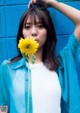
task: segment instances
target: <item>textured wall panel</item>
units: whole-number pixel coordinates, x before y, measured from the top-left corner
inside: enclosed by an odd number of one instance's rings
[[[16,56],[17,55],[16,42],[16,37],[11,37],[7,39],[7,43],[8,53],[8,58],[12,58]]]
[[[0,56],[0,63],[3,59],[8,58],[10,58],[11,56],[11,58],[17,54],[16,46],[15,44],[16,40],[15,39],[17,32],[20,18],[23,13],[27,8],[27,4],[28,0],[27,1],[25,0],[18,0],[20,1],[12,0],[14,1],[10,0],[5,0],[5,5],[0,7],[0,40],[1,38],[0,44],[1,52],[2,50],[4,54],[1,54],[4,56]],[[66,44],[68,40],[68,35],[72,33],[73,31],[74,26],[70,20],[69,20],[59,12],[54,10],[55,9],[49,8],[51,16],[55,26],[57,35],[58,42],[57,43],[58,47],[57,45],[57,51],[60,51]],[[80,8],[80,2],[73,2],[75,3],[69,2],[69,4],[75,7]],[[0,0],[0,3],[4,4],[4,1]],[[2,39],[2,37],[5,37],[6,39]],[[6,45],[6,49],[5,46],[2,45]],[[5,42],[3,41],[5,40]],[[7,42],[7,46],[6,44]],[[23,4],[25,5],[22,5]]]
[[[66,45],[68,41],[69,37],[68,33],[67,35],[57,35],[57,40],[56,53],[58,54]]]
[[[4,5],[4,0],[0,0],[0,5]]]
[[[5,0],[5,4],[7,5],[11,5],[16,4],[14,5],[19,4],[24,4],[29,2],[29,0]]]
[[[0,63],[2,63],[4,59],[7,59],[7,47],[6,40],[8,39],[2,38],[0,36]]]
[[[4,10],[4,6],[1,6],[0,9],[0,37],[4,37],[5,35],[5,24],[6,26],[5,21],[5,17]]]
[[[65,16],[63,14],[56,10],[55,18],[56,22],[56,33],[59,34],[68,34],[70,31],[70,20]]]
[[[16,5],[14,6],[6,6],[5,10],[6,12],[5,11],[6,17],[6,25],[7,35],[10,36],[16,36],[18,30],[18,26],[19,24],[20,18],[23,13],[27,8],[27,7],[25,4],[24,6],[22,5],[18,6]]]

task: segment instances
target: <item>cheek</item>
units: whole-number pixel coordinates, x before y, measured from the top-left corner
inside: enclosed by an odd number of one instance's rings
[[[42,36],[43,43],[44,41],[44,44],[47,39],[47,31],[45,29],[44,32],[43,31],[41,38]]]
[[[44,44],[46,42],[47,38],[46,34],[42,39],[42,43]]]
[[[29,32],[27,30],[23,29],[22,32],[24,38],[28,36],[29,34]]]
[[[47,31],[46,31],[42,33],[41,34],[40,38],[41,46],[44,45],[47,39]]]

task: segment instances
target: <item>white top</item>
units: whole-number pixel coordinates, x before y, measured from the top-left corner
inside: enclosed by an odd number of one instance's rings
[[[59,82],[57,73],[54,71],[49,71],[41,61],[40,63],[34,64],[30,64],[31,74],[31,79],[32,95],[33,109],[33,113],[61,113],[60,103],[61,97],[61,89],[60,84]]]

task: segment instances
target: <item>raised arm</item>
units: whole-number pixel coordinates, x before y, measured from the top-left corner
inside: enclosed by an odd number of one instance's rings
[[[61,12],[66,16],[74,23],[76,27],[75,28],[74,33],[79,41],[80,41],[80,10],[77,9],[63,3],[52,0],[50,0],[49,4],[51,4],[51,6],[55,8]]]
[[[76,27],[75,28],[74,33],[79,41],[80,41],[80,10],[79,10],[75,8],[73,8],[73,7],[63,3],[59,2],[55,0],[32,0],[30,1],[31,3],[34,2],[41,1],[48,5],[48,6],[53,7],[62,13],[66,16],[74,23]]]

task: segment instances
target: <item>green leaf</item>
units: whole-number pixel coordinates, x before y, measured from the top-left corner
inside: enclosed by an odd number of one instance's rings
[[[34,64],[36,59],[37,58],[33,55],[32,54],[32,59],[31,60],[32,64]]]
[[[29,59],[29,56],[24,54],[23,52],[22,55],[26,60],[28,63]]]

